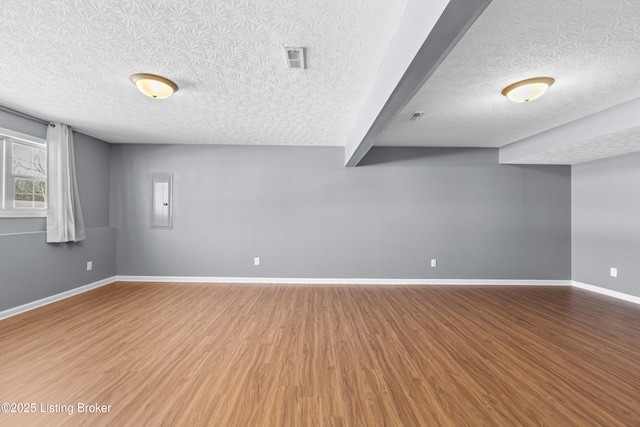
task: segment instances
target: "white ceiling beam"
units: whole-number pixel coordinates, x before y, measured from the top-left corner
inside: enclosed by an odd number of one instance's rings
[[[493,0],[410,0],[404,15],[374,82],[372,88],[358,117],[345,147],[345,164],[349,167],[356,166],[374,144],[377,137],[389,124],[424,84],[470,27]]]
[[[640,145],[631,141],[625,141],[632,136],[637,136],[640,125],[640,98],[638,98],[540,133],[504,146],[499,149],[499,162],[505,164],[575,164],[607,157],[629,153],[640,149]],[[616,141],[621,138],[610,139],[616,134],[620,136],[626,136],[623,141]],[[601,146],[606,142],[606,147]]]

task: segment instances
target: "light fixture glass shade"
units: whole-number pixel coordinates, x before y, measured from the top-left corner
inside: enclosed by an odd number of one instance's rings
[[[130,77],[131,80],[143,94],[153,98],[160,99],[166,98],[178,90],[178,86],[173,82],[161,76],[150,74],[139,73],[141,74],[135,74]]]
[[[522,103],[531,101],[542,96],[555,81],[553,78],[547,77],[538,77],[517,82],[510,85],[503,89],[502,94],[514,102]]]

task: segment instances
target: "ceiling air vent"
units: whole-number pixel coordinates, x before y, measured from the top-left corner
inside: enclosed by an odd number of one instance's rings
[[[417,111],[413,113],[409,120],[412,121],[417,121],[421,119],[426,113],[422,111]]]
[[[286,64],[287,68],[292,69],[306,69],[305,52],[305,48],[301,47],[285,47],[284,49]]]

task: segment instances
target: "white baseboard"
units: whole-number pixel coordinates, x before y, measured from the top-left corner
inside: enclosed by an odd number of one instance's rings
[[[2,311],[0,311],[0,320],[8,318],[55,302],[60,300],[65,299],[114,282],[117,278],[113,275],[112,277],[104,279],[76,288],[54,295],[19,306]]]
[[[341,279],[331,278],[269,278],[247,277],[205,277],[183,276],[114,276],[48,297],[0,312],[0,320],[5,319],[96,288],[118,281],[143,282],[218,283],[253,284],[316,284],[339,285],[451,285],[470,286],[574,286],[633,302],[640,304],[640,298],[605,289],[568,280],[518,280],[458,279],[375,279],[345,278]]]
[[[587,284],[580,282],[576,281],[572,281],[572,286],[589,291],[594,292],[612,297],[633,303],[640,304],[640,297],[635,296],[615,291],[605,288]]]
[[[248,277],[204,277],[182,276],[116,276],[116,281],[147,282],[218,283],[261,284],[319,284],[342,285],[467,285],[528,286],[571,286],[571,280],[512,280],[438,279],[373,279],[351,278],[270,278]]]

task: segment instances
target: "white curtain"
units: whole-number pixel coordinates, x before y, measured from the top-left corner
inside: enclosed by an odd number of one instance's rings
[[[78,193],[76,177],[72,130],[67,124],[53,123],[48,126],[47,137],[47,231],[47,243],[76,242],[86,239],[84,223]]]

